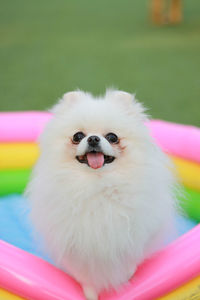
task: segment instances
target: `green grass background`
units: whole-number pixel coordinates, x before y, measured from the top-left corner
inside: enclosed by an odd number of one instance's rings
[[[200,125],[200,0],[184,0],[184,20],[182,24],[177,26],[165,26],[159,27],[152,25],[149,19],[149,0],[70,0],[44,0],[40,1],[20,0],[15,1],[7,0],[1,0],[0,21],[0,110],[41,110],[48,109],[65,92],[78,88],[93,92],[95,94],[103,94],[106,87],[113,86],[131,92],[136,92],[137,98],[147,106],[152,117],[188,124]]]

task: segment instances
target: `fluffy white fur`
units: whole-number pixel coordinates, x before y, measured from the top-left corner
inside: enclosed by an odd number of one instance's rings
[[[174,203],[172,188],[174,181],[170,169],[168,159],[154,143],[145,125],[146,117],[143,106],[135,100],[134,96],[124,92],[108,90],[104,96],[94,99],[92,95],[81,91],[66,93],[63,98],[52,110],[54,115],[44,131],[40,139],[41,154],[35,168],[27,191],[32,207],[31,217],[37,229],[43,237],[50,253],[58,266],[75,278],[83,287],[86,299],[93,300],[98,299],[98,295],[103,289],[116,288],[127,282],[134,273],[137,267],[152,251],[156,245],[158,239],[171,221]],[[100,136],[103,152],[116,157],[113,162],[98,169],[92,169],[88,165],[80,163],[75,159],[76,155],[84,154],[88,136],[93,134]],[[120,143],[112,146],[103,136],[112,131],[120,137]],[[72,140],[73,135],[79,131],[85,132],[86,136],[79,145],[73,145]]]

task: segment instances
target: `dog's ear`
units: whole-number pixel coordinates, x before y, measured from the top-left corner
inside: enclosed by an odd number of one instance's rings
[[[72,92],[68,92],[63,95],[62,99],[60,99],[58,103],[55,105],[53,107],[50,111],[54,114],[62,113],[65,109],[66,108],[70,109],[73,106],[83,97],[84,93],[81,91],[70,91]]]
[[[115,104],[120,106],[121,108],[125,110],[128,115],[136,115],[141,117],[141,119],[146,120],[147,117],[145,113],[146,109],[141,103],[136,100],[135,95],[136,94],[131,94],[123,91],[117,90],[113,90],[109,89],[106,93],[106,97],[107,101],[109,101],[115,103]]]
[[[79,91],[70,91],[72,92],[68,92],[63,95],[62,101],[67,102],[67,104],[72,105],[77,101],[80,99],[83,94],[83,92]]]
[[[135,95],[130,94],[126,92],[117,90],[113,90],[109,89],[106,93],[106,98],[110,101],[118,102],[121,105],[125,105],[125,106],[133,104],[133,103],[135,99]]]

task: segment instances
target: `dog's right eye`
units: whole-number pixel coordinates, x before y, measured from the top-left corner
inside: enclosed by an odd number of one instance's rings
[[[78,132],[74,134],[73,139],[72,138],[73,143],[77,144],[80,143],[80,142],[85,136],[86,135],[82,132]]]

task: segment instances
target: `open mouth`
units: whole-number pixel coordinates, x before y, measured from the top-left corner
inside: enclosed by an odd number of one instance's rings
[[[113,162],[115,159],[115,157],[106,155],[101,152],[92,151],[85,154],[86,155],[76,156],[76,158],[80,163],[84,163],[88,165],[89,166],[94,169],[101,168],[104,164],[108,164]]]

